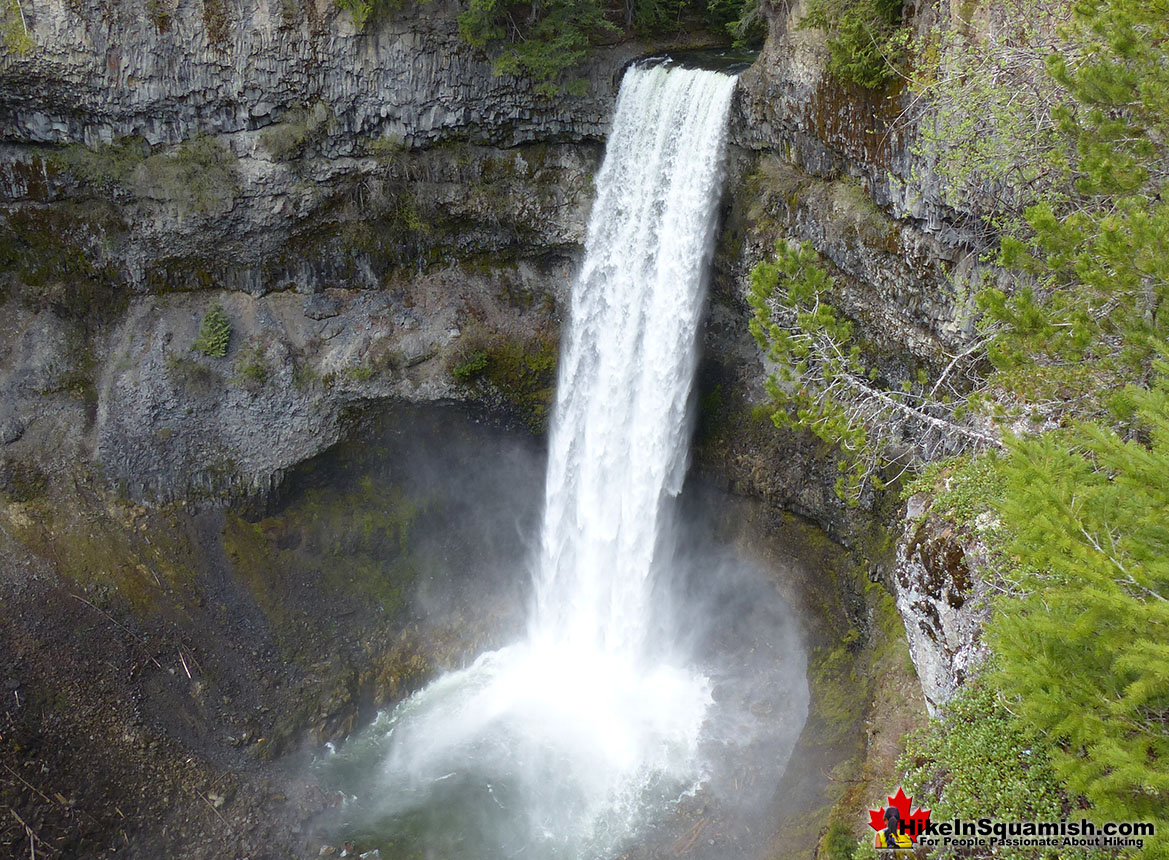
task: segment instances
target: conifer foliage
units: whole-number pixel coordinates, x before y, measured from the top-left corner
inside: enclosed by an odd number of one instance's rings
[[[1002,467],[1007,489],[998,509],[1020,572],[1011,596],[1001,601],[989,634],[1000,665],[994,676],[1011,711],[1049,740],[1052,765],[1073,797],[1086,799],[1097,819],[1156,820],[1159,832],[1143,856],[1169,857],[1169,365],[1163,360],[1169,353],[1169,199],[1169,1],[1083,0],[1074,5],[1073,51],[1050,58],[1049,69],[1068,97],[1054,117],[1071,144],[1073,181],[1066,195],[1033,205],[1026,214],[1032,238],[1003,240],[1002,262],[1023,274],[1013,294],[990,289],[981,299],[988,317],[1000,327],[990,349],[1000,386],[1062,426],[1048,433],[1015,439]]]
[[[991,642],[1003,666],[995,676],[1012,709],[1052,740],[1052,761],[1073,794],[1087,797],[1098,815],[1121,820],[1157,819],[1161,830],[1169,830],[1169,477],[1169,389],[1163,382],[1152,390],[1133,390],[1134,415],[1148,435],[1146,440],[1127,440],[1096,423],[1081,423],[1067,432],[1017,440],[1006,463],[1007,491],[1000,512],[1014,534],[1010,547],[1025,569],[1018,596],[1001,603]]]
[[[1075,0],[1071,22],[1046,66],[1056,89],[1051,120],[1060,140],[1043,149],[1062,156],[1043,166],[1043,192],[1025,211],[1025,224],[1001,241],[1002,278],[979,296],[987,357],[994,369],[970,404],[1006,436],[1008,456],[994,459],[1002,492],[993,529],[959,523],[982,535],[999,570],[988,574],[1000,596],[988,629],[995,667],[980,683],[996,693],[992,709],[1018,737],[1027,737],[1060,781],[1062,814],[1108,820],[1157,822],[1157,835],[1140,850],[1145,857],[1169,857],[1169,306],[1169,0]],[[828,305],[834,289],[809,248],[782,244],[776,260],[757,267],[752,276],[753,332],[778,368],[770,385],[779,424],[808,428],[847,451],[871,450],[889,416],[910,409],[922,417],[954,421],[934,387],[909,379],[900,392],[868,367],[857,350],[852,324]],[[915,771],[961,815],[983,816],[996,776],[968,763],[990,761],[990,741],[966,730],[959,745],[922,741]],[[1028,424],[1002,419],[1029,414],[1037,430],[1011,435]],[[961,717],[964,700],[958,699],[950,723]],[[875,448],[887,457],[896,439]]]
[[[932,379],[923,369],[905,373],[895,382],[867,360],[852,323],[832,306],[835,284],[810,242],[798,243],[779,240],[774,259],[761,261],[750,273],[751,333],[776,369],[765,383],[773,405],[772,421],[778,428],[806,430],[838,449],[840,474],[835,489],[840,498],[855,504],[869,488],[884,489],[882,473],[955,452],[997,445],[996,438],[957,419],[955,409],[962,401],[952,386],[954,370],[970,353],[954,356],[945,369]]]
[[[1052,413],[1071,410],[1123,419],[1130,408],[1123,390],[1131,382],[1150,383],[1155,357],[1169,338],[1169,316],[1164,307],[1169,295],[1169,201],[1164,194],[1169,173],[1169,0],[1083,0],[1076,4],[1075,51],[1051,56],[1047,65],[1054,79],[1066,89],[1067,99],[1054,115],[1074,154],[1072,185],[1066,196],[1037,203],[1026,211],[1031,239],[1009,238],[1002,243],[1003,264],[1027,272],[1033,283],[1009,295],[995,288],[980,297],[988,318],[1004,325],[989,354],[1009,388]]]

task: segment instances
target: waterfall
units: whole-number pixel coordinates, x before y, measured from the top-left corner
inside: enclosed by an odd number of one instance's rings
[[[604,163],[596,179],[597,195],[587,236],[585,260],[573,297],[571,320],[563,355],[549,456],[541,554],[530,633],[534,642],[637,656],[646,633],[651,577],[664,496],[680,491],[687,455],[686,406],[696,363],[697,338],[721,179],[726,119],[735,79],[712,71],[658,67],[630,69],[623,82]]]
[[[687,460],[687,406],[696,363],[697,339],[722,174],[726,117],[736,79],[716,72],[656,66],[629,68],[622,83],[587,236],[585,258],[575,289],[563,352],[547,470],[544,513],[527,635],[520,643],[480,656],[470,667],[443,676],[378,720],[345,755],[382,761],[376,783],[366,792],[379,794],[378,815],[405,830],[430,829],[454,857],[604,858],[705,778],[699,738],[712,700],[710,679],[651,637],[654,579],[659,573],[668,498],[680,491]]]

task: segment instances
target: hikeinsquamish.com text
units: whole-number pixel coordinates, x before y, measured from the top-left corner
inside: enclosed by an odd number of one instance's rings
[[[1106,822],[1098,824],[1087,819],[1052,821],[1005,821],[988,818],[973,820],[955,818],[944,822],[925,821],[918,836],[918,843],[926,847],[934,846],[947,848],[1034,847],[1068,848],[1079,847],[1123,847],[1143,849],[1145,838],[1153,836],[1156,830],[1152,822]]]

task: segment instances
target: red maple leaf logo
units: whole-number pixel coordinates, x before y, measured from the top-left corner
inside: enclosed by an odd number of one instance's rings
[[[912,842],[916,843],[918,837],[924,830],[925,825],[930,819],[931,810],[918,808],[911,813],[912,797],[907,797],[900,786],[896,795],[887,797],[889,805],[897,809],[900,815],[900,831],[908,835]],[[869,825],[874,831],[883,831],[887,826],[884,814],[885,808],[875,810],[869,809],[870,820]]]

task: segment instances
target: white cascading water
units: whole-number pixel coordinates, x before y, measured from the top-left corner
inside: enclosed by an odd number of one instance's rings
[[[702,782],[699,737],[711,700],[711,682],[650,638],[653,582],[667,499],[680,491],[687,461],[687,412],[722,172],[726,119],[736,79],[713,71],[658,67],[629,69],[623,81],[604,162],[596,179],[597,192],[562,358],[547,470],[544,516],[527,639],[483,656],[467,669],[445,675],[374,723],[376,740],[358,754],[384,756],[379,815],[408,819],[411,809],[443,807],[462,821],[498,813],[505,823],[479,826],[481,844],[467,849],[465,856],[590,857],[615,851],[641,821]]]
[[[704,302],[703,282],[709,259],[720,187],[726,118],[735,79],[712,71],[657,68],[630,69],[623,82],[605,160],[596,180],[598,194],[589,227],[584,265],[573,295],[571,322],[563,355],[548,467],[541,554],[531,632],[533,643],[638,658],[647,630],[649,588],[664,496],[680,491],[687,459],[687,402],[697,358],[696,333]]]

